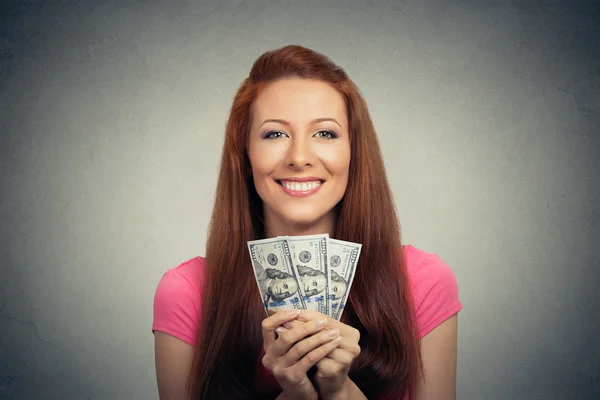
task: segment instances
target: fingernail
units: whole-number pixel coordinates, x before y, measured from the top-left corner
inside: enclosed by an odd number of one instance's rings
[[[286,330],[286,329],[282,327],[278,327],[277,329],[276,327],[276,331],[278,334],[282,334],[287,331]]]
[[[326,319],[321,319],[323,320],[319,320],[315,322],[315,326],[318,327],[322,327],[326,325],[327,321]]]
[[[301,310],[295,309],[291,310],[288,310],[287,309],[286,314],[291,316],[293,315],[297,315],[300,311]]]
[[[284,323],[283,322],[283,327],[288,328],[286,329],[291,329],[292,327],[291,323],[288,321]]]
[[[327,336],[333,338],[333,337],[337,337],[339,334],[339,330],[332,330],[327,333]]]
[[[297,318],[301,318],[305,317],[305,313],[303,311],[299,311],[298,315],[297,313]]]

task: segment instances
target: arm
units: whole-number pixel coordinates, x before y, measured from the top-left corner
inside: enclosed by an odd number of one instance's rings
[[[190,345],[175,337],[160,331],[155,331],[155,364],[157,381],[160,400],[180,400],[186,398],[186,386],[193,359],[194,348]]]
[[[352,382],[350,378],[347,378],[345,385],[346,392],[338,397],[339,399],[366,400],[367,399],[359,388]],[[286,400],[285,393],[282,392],[275,400]]]
[[[351,399],[354,400],[367,400],[366,396],[362,392],[350,378],[347,378],[345,382],[343,392],[330,399],[341,400]]]
[[[457,313],[442,323],[421,339],[421,349],[423,364],[424,374],[411,392],[411,400],[456,400],[457,342]]]

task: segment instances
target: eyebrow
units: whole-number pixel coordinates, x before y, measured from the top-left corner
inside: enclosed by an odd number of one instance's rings
[[[259,128],[263,125],[268,122],[272,122],[279,123],[288,126],[292,125],[288,121],[281,119],[267,119],[263,121],[259,127]],[[313,120],[309,123],[312,124],[318,123],[320,122],[331,121],[335,123],[342,128],[339,122],[333,118],[318,118]]]

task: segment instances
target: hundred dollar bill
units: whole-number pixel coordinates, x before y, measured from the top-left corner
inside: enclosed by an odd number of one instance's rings
[[[362,245],[355,243],[333,239],[329,239],[328,244],[328,269],[329,273],[328,277],[329,295],[329,315],[335,319],[340,320],[347,300],[354,277]]]
[[[305,307],[297,275],[292,263],[291,253],[286,240],[281,238],[270,238],[261,240],[249,241],[248,246],[256,279],[265,309],[267,315],[271,315],[277,311],[291,309],[305,309]]]
[[[317,311],[325,315],[329,315],[328,296],[329,296],[327,258],[327,243],[329,236],[328,234],[319,234],[317,235],[295,236],[285,237],[289,245],[295,270],[298,277],[301,291],[306,309]]]

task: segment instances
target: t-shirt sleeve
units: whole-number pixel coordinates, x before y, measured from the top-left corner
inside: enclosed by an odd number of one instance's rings
[[[196,340],[200,306],[200,295],[198,291],[185,276],[175,270],[169,270],[162,277],[157,287],[154,298],[153,317],[152,331],[161,331],[171,335],[193,346],[196,346]]]
[[[423,260],[417,273],[416,280],[413,285],[413,296],[415,303],[415,309],[417,324],[419,332],[419,338],[422,338],[443,322],[461,310],[463,307],[458,294],[458,284],[455,275],[449,266],[438,255],[432,254]]]

